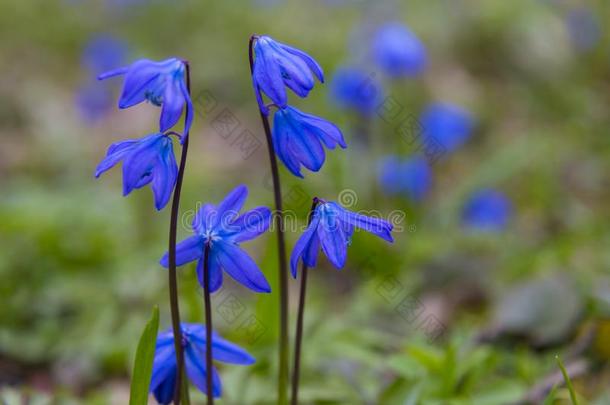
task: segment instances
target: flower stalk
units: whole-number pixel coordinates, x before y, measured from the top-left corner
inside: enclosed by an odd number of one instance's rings
[[[274,148],[268,115],[259,109],[260,116],[265,134],[270,162],[274,193],[274,199],[276,215],[274,215],[275,225],[277,230],[279,273],[279,308],[280,312],[279,327],[279,345],[278,390],[278,404],[282,405],[287,404],[287,388],[289,376],[288,309],[288,272],[284,233],[284,218],[282,204],[282,195],[276,154]],[[257,36],[251,35],[249,42],[249,61],[251,73],[254,73],[254,63],[253,46]],[[261,97],[260,90],[255,89],[257,100]]]
[[[208,405],[214,405],[213,382],[212,347],[212,313],[211,308],[210,285],[209,257],[210,247],[210,242],[207,242],[204,249],[203,264],[204,295],[205,309],[206,335],[206,372],[207,402]]]

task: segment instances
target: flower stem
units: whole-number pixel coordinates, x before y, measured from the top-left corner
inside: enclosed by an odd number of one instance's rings
[[[213,330],[210,291],[209,256],[210,244],[206,243],[204,251],[203,262],[204,299],[205,305],[206,338],[206,376],[207,398],[207,405],[214,405],[213,385],[212,360],[212,332]]]
[[[300,371],[301,352],[301,348],[303,329],[303,325],[305,304],[308,268],[303,260],[301,271],[301,280],[299,300],[297,323],[295,339],[294,360],[294,365],[292,377],[292,392],[291,405],[298,405],[298,395]],[[311,221],[314,212],[319,200],[314,197],[308,218],[308,226]]]
[[[275,224],[277,231],[279,270],[279,309],[280,313],[279,322],[279,351],[278,384],[278,404],[283,405],[287,404],[287,388],[289,377],[288,315],[288,274],[284,234],[284,220],[282,204],[282,196],[276,155],[274,150],[268,116],[258,109],[266,136],[273,183],[276,215],[274,215]],[[250,36],[249,47],[249,60],[251,73],[253,73],[253,47],[255,36]]]
[[[170,220],[168,258],[169,263],[168,268],[168,272],[170,303],[171,315],[177,368],[176,381],[174,395],[174,405],[180,405],[182,381],[184,373],[184,358],[180,320],[177,280],[176,261],[176,250],[177,228],[181,191],[188,150],[189,141],[188,132],[185,131],[179,168],[175,187],[173,195]],[[189,95],[191,94],[190,83],[190,68],[188,62],[185,62],[186,71],[186,85]],[[188,397],[188,390],[186,394]]]

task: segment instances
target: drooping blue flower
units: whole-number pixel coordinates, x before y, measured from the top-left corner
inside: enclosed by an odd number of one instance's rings
[[[76,96],[76,106],[82,119],[88,123],[94,123],[107,114],[111,109],[113,103],[112,100],[112,95],[109,89],[97,82],[93,82],[82,85],[77,91]]]
[[[125,79],[121,96],[119,100],[119,109],[128,108],[145,101],[162,108],[160,119],[160,131],[165,132],[174,126],[179,121],[186,103],[187,113],[185,120],[185,134],[189,131],[193,117],[193,107],[185,82],[185,62],[175,58],[171,58],[163,61],[157,62],[145,59],[138,60],[129,66],[115,69],[98,76],[98,79],[102,80],[119,75],[125,74]]]
[[[86,44],[83,50],[81,60],[84,67],[90,70],[96,75],[109,70],[116,66],[122,65],[125,61],[128,50],[125,42],[113,36],[106,34],[99,34],[92,37]]]
[[[363,115],[370,115],[381,104],[383,97],[383,89],[381,83],[371,74],[357,67],[342,67],[337,69],[333,76],[330,84],[331,90],[330,94],[333,101],[341,108],[350,109],[354,110]]]
[[[486,188],[475,192],[470,196],[463,209],[462,214],[462,222],[467,227],[483,231],[501,231],[506,227],[512,214],[512,204],[506,195],[498,190]]]
[[[128,195],[132,190],[141,188],[148,184],[152,187],[156,209],[160,210],[165,207],[171,196],[176,182],[178,169],[173,151],[172,139],[168,136],[160,133],[154,133],[143,138],[123,141],[112,144],[108,149],[106,156],[97,167],[95,174],[96,178],[119,162],[123,160],[123,195]]]
[[[413,201],[418,202],[424,199],[429,192],[432,182],[432,171],[426,158],[422,156],[417,156],[401,161],[397,156],[390,156],[383,159],[380,164],[379,181],[382,188],[387,194],[391,195],[404,194]]]
[[[376,62],[384,71],[387,74],[393,77],[410,76],[414,76],[420,74],[425,68],[427,64],[427,55],[425,47],[418,37],[403,24],[396,22],[386,24],[379,28],[374,37],[373,44],[373,55]]]
[[[325,160],[325,153],[323,145],[330,149],[334,149],[337,144],[342,148],[346,148],[346,144],[339,128],[331,122],[316,116],[304,113],[295,108],[288,106],[275,112],[272,133],[274,148],[277,155],[291,173],[302,178],[301,165],[314,172],[319,171]]]
[[[276,41],[269,36],[261,36],[256,39],[254,50],[256,56],[253,68],[253,83],[255,92],[260,109],[263,113],[268,114],[268,110],[261,97],[261,91],[267,95],[277,107],[284,108],[287,104],[287,95],[285,85],[300,97],[306,97],[313,87],[315,82],[312,73],[322,82],[324,81],[323,71],[319,65],[311,56],[300,50]]]
[[[197,260],[197,274],[199,282],[203,288],[203,260],[205,245],[209,244],[209,259],[210,293],[218,290],[222,284],[222,274],[223,270],[238,282],[256,292],[271,292],[270,287],[264,275],[249,255],[239,247],[239,243],[253,239],[268,230],[272,212],[266,207],[258,207],[239,215],[247,197],[248,191],[246,186],[240,185],[228,194],[222,202],[217,206],[208,203],[202,206],[193,219],[192,225],[195,235],[188,238],[177,244],[176,249],[176,262],[178,266]],[[160,262],[162,266],[169,267],[168,252],[162,258]]]
[[[585,52],[591,50],[599,43],[601,36],[600,22],[598,17],[592,9],[582,6],[570,10],[566,18],[566,23],[570,39],[575,49],[580,52]]]
[[[319,201],[312,215],[310,223],[295,245],[291,255],[291,267],[292,275],[296,278],[298,263],[300,259],[309,267],[315,267],[319,250],[321,249],[335,268],[340,269],[344,267],[347,256],[347,249],[355,228],[359,228],[378,236],[389,242],[394,242],[391,233],[393,228],[392,224],[380,218],[371,217],[347,210],[335,202]]]
[[[156,345],[150,389],[158,402],[163,405],[172,403],[174,393],[177,367],[173,333],[172,328],[158,335]],[[207,374],[205,357],[206,349],[206,329],[204,325],[181,323],[182,341],[184,353],[186,374],[192,383],[202,392],[207,395],[206,378]],[[237,365],[249,365],[254,363],[255,359],[242,348],[220,337],[217,333],[213,331],[212,338],[212,356],[214,360]],[[212,370],[213,376],[213,397],[220,397],[222,393],[222,384],[215,366]]]
[[[422,113],[420,117],[420,122],[423,129],[423,142],[433,145],[442,145],[443,150],[447,152],[453,151],[465,143],[467,139],[471,136],[474,126],[473,118],[469,112],[462,108],[453,104],[447,103],[432,103]]]

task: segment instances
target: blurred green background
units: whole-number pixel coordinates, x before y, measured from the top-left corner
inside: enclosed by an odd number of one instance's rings
[[[396,240],[392,246],[360,231],[354,236],[346,268],[338,272],[325,260],[311,273],[304,343],[302,398],[303,404],[476,404],[542,403],[546,395],[536,395],[535,387],[558,372],[554,357],[559,353],[571,372],[582,403],[610,405],[610,207],[610,114],[610,4],[602,0],[428,1],[280,1],[59,0],[37,1],[2,0],[0,8],[0,396],[7,404],[126,404],[136,341],[155,303],[161,307],[161,328],[170,327],[166,273],[157,263],[166,248],[169,210],[154,212],[150,190],[144,188],[122,199],[119,168],[95,180],[92,173],[110,143],[156,131],[158,109],[146,104],[122,112],[115,108],[121,80],[96,83],[97,67],[87,55],[97,37],[121,46],[112,56],[123,65],[142,57],[158,60],[175,55],[191,61],[196,112],[182,199],[183,225],[200,202],[217,202],[238,183],[250,186],[249,207],[273,204],[266,148],[249,77],[247,45],[251,33],[266,34],[311,53],[323,67],[329,84],[317,85],[306,101],[290,95],[291,104],[339,124],[349,145],[347,150],[328,151],[324,168],[300,181],[281,168],[286,205],[303,224],[312,195],[343,200],[354,210],[378,210],[383,216],[394,215]],[[432,162],[430,191],[420,201],[386,193],[378,180],[379,159],[392,154],[403,159],[418,153],[418,146],[396,133],[398,123],[340,108],[330,95],[336,68],[355,63],[382,83],[384,92],[403,107],[403,116],[416,122],[427,104],[442,101],[467,109],[475,127],[462,147]],[[230,280],[213,299],[218,332],[250,351],[258,359],[254,367],[220,366],[225,392],[219,404],[273,404],[276,383],[277,295],[255,295]],[[371,31],[389,20],[406,24],[424,44],[429,59],[425,72],[415,78],[385,78],[369,57]],[[468,229],[463,220],[464,207],[473,191],[488,188],[502,191],[512,206],[505,225],[491,232]],[[192,264],[179,270],[182,319],[203,323],[203,301]],[[275,235],[268,234],[245,246],[276,286]],[[260,141],[260,147],[243,149],[235,134],[246,130]],[[560,380],[548,403],[568,404],[568,395]],[[228,114],[237,132],[227,134],[220,119]],[[291,280],[294,322],[298,282]],[[291,249],[299,233],[289,232],[288,245]],[[194,403],[202,403],[203,395],[193,390]],[[179,231],[179,240],[190,232],[185,224]]]

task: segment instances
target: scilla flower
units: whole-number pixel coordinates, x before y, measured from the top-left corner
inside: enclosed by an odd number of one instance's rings
[[[177,368],[176,363],[175,348],[173,338],[173,332],[170,328],[168,331],[159,334],[157,340],[150,389],[160,404],[169,404],[173,401]],[[181,323],[182,343],[184,349],[186,374],[193,384],[207,396],[206,377],[207,373],[205,360],[206,344],[206,330],[204,325]],[[243,349],[236,345],[223,339],[213,331],[212,344],[212,356],[214,360],[232,364],[249,365],[254,363],[255,359]],[[213,397],[220,397],[222,392],[221,381],[216,369],[214,367],[211,371],[213,375]]]
[[[392,224],[380,218],[371,217],[347,210],[335,202],[319,201],[313,213],[310,222],[306,230],[298,240],[291,254],[291,267],[292,275],[296,278],[298,262],[300,258],[309,267],[315,267],[320,247],[332,265],[339,269],[344,267],[347,255],[347,249],[355,227],[359,228],[378,236],[389,242],[394,242],[391,233],[393,228]]]
[[[270,287],[265,277],[256,264],[245,251],[239,247],[239,243],[255,238],[268,229],[272,211],[265,207],[258,207],[239,215],[239,212],[244,204],[248,193],[247,187],[241,185],[228,194],[222,202],[217,206],[210,204],[203,205],[195,216],[192,223],[194,235],[176,245],[176,265],[182,265],[197,260],[197,274],[200,283],[203,287],[203,260],[205,245],[210,244],[209,255],[210,292],[216,291],[222,284],[222,270],[226,272],[239,283],[256,292],[271,292]],[[162,266],[169,267],[167,252],[160,261]]]
[[[97,167],[95,174],[96,178],[119,162],[123,160],[123,195],[128,195],[132,190],[141,188],[148,184],[152,187],[156,209],[161,210],[168,202],[175,186],[178,170],[173,151],[172,141],[169,136],[159,133],[155,133],[140,139],[128,140],[115,143],[109,147],[106,156]]]
[[[441,144],[445,150],[449,152],[453,151],[465,143],[472,133],[474,125],[473,119],[470,113],[464,109],[456,105],[448,103],[433,103],[426,108],[421,115],[420,120],[423,130],[423,134],[424,142],[429,142],[435,144]]]
[[[428,162],[423,156],[416,156],[402,161],[395,156],[391,156],[381,160],[379,175],[379,181],[383,191],[390,195],[403,194],[413,201],[417,202],[423,200],[429,192],[432,181],[432,171]]]
[[[189,131],[193,117],[193,110],[191,100],[186,87],[185,78],[185,62],[175,58],[171,58],[166,60],[158,62],[145,59],[138,60],[129,66],[116,69],[100,75],[98,79],[102,80],[119,75],[125,74],[125,79],[121,96],[119,100],[119,108],[124,109],[146,101],[156,106],[162,107],[160,118],[160,131],[165,132],[176,124],[181,117],[185,104],[187,105],[187,115],[185,119],[185,132]]]
[[[403,24],[394,22],[386,24],[379,29],[374,38],[373,43],[373,55],[376,62],[387,74],[393,77],[408,76],[415,76],[423,71],[427,63],[426,49],[420,40]]]
[[[331,83],[331,93],[332,100],[340,107],[354,110],[363,115],[369,115],[374,112],[382,103],[383,99],[383,89],[380,81],[368,72],[358,67],[341,67],[334,73]]]
[[[289,87],[294,93],[301,97],[306,97],[313,87],[315,82],[312,73],[322,82],[324,81],[323,71],[317,62],[310,56],[302,51],[276,41],[267,36],[261,36],[256,39],[254,50],[256,56],[253,69],[253,83],[260,110],[267,115],[268,111],[262,99],[260,92],[264,93],[272,100],[274,104],[281,108],[285,107],[287,103],[287,96],[285,86]]]
[[[510,201],[504,193],[493,189],[481,189],[471,195],[463,208],[462,217],[463,224],[470,228],[482,231],[502,231],[507,225],[512,213],[512,206]]]
[[[337,144],[342,148],[346,148],[346,144],[339,128],[334,124],[319,117],[304,113],[292,107],[288,106],[275,112],[272,134],[275,152],[290,172],[299,177],[303,177],[300,170],[301,165],[314,172],[319,171],[325,160],[325,153],[323,145],[330,149],[334,149]]]

